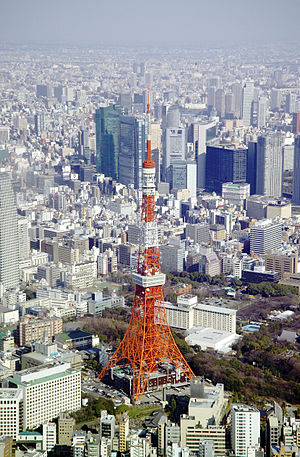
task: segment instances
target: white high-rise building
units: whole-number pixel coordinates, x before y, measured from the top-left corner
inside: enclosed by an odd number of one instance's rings
[[[21,415],[23,395],[21,389],[0,388],[0,436],[10,436],[15,440],[19,433],[23,429],[21,421]]]
[[[166,128],[166,136],[165,167],[167,170],[170,165],[176,161],[181,160],[185,160],[186,156],[186,137],[184,128],[178,127],[180,128]]]
[[[231,444],[235,455],[239,457],[247,457],[249,448],[260,444],[260,411],[254,407],[242,404],[233,404],[231,407]]]
[[[254,82],[250,81],[248,81],[244,84],[242,92],[242,114],[243,124],[246,126],[251,126],[252,110],[254,98]]]
[[[0,173],[0,283],[7,289],[19,287],[19,245],[18,232],[17,213],[13,191],[8,173]]]
[[[18,225],[19,247],[19,261],[24,260],[28,258],[29,257],[30,247],[30,243],[28,231],[29,227],[29,222],[27,219],[23,218],[22,219],[18,219]]]
[[[269,250],[277,249],[281,247],[282,235],[282,225],[279,223],[272,223],[272,220],[268,219],[264,219],[259,221],[258,221],[253,225],[251,226],[250,233],[250,252],[261,256],[266,254]]]
[[[44,365],[17,372],[4,380],[5,387],[17,388],[21,392],[23,399],[23,429],[34,428],[58,416],[61,412],[68,411],[75,411],[81,408],[81,372],[71,368],[69,363],[52,362]]]
[[[256,179],[256,194],[270,196],[277,198],[281,197],[282,193],[282,179],[283,157],[282,149],[283,143],[283,139],[281,134],[276,132],[265,135],[258,136],[257,147],[257,156]]]
[[[43,449],[48,451],[46,452],[53,452],[56,444],[56,424],[54,423],[48,422],[43,424],[42,430],[43,434]]]
[[[196,198],[197,194],[197,166],[196,162],[188,161],[186,165],[187,184],[187,188],[189,189],[191,198]]]

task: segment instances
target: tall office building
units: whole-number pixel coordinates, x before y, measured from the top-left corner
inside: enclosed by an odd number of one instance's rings
[[[18,219],[18,234],[19,240],[18,238],[19,248],[19,260],[23,260],[28,258],[29,257],[30,247],[30,242],[28,233],[29,227],[29,221],[24,218],[20,218],[22,219]]]
[[[215,107],[217,110],[218,114],[221,118],[224,117],[225,113],[225,93],[223,89],[217,89],[215,95]]]
[[[281,91],[278,89],[274,88],[271,92],[270,106],[271,110],[279,110],[281,106]]]
[[[293,193],[292,200],[295,205],[300,205],[300,135],[295,136],[294,153],[294,164],[293,185]]]
[[[267,97],[263,96],[260,96],[258,100],[257,109],[257,127],[260,128],[264,127],[266,123],[267,114],[268,106],[268,102]]]
[[[180,110],[178,105],[163,105],[162,112],[162,127],[163,129],[170,128],[178,128],[180,124]]]
[[[190,192],[190,197],[194,198],[196,197],[197,183],[197,166],[195,161],[175,161],[168,169],[167,174],[167,182],[169,182],[171,190],[188,189]]]
[[[217,132],[216,121],[211,121],[209,122],[200,123],[194,125],[194,142],[195,156],[197,163],[198,173],[197,180],[197,188],[205,188],[206,170],[206,152],[207,146],[215,141]]]
[[[286,112],[291,114],[297,112],[297,98],[296,94],[289,92],[286,97]]]
[[[119,141],[119,119],[122,111],[117,107],[112,105],[107,107],[102,107],[96,110],[95,116],[96,132],[96,151],[97,171],[104,174],[104,175],[112,178],[118,180]]]
[[[228,118],[234,118],[235,114],[235,101],[234,96],[232,92],[228,92],[225,96],[225,117]]]
[[[257,142],[250,141],[248,144],[247,166],[247,176],[246,180],[250,185],[250,194],[256,194],[256,182],[257,160]]]
[[[300,133],[300,114],[298,111],[297,113],[293,113],[292,130],[294,134],[296,134]]]
[[[120,116],[120,136],[118,170],[119,178],[119,182],[127,186],[133,185],[136,189],[140,188],[142,176],[142,164],[144,159],[146,142],[145,138],[145,119],[141,117],[139,118],[127,116]]]
[[[36,135],[40,135],[41,133],[45,131],[45,113],[42,112],[40,113],[35,114],[34,119],[35,131]]]
[[[231,443],[234,454],[238,457],[247,457],[249,448],[260,444],[260,414],[259,410],[252,406],[240,404],[233,404],[231,407]]]
[[[281,197],[282,193],[282,153],[283,139],[281,133],[272,132],[258,137],[257,144],[257,159],[256,182],[256,194],[265,195],[275,197]]]
[[[165,169],[167,170],[170,165],[175,161],[181,160],[185,160],[186,154],[186,141],[185,128],[166,128],[166,143],[165,158],[164,156],[165,162]]]
[[[235,148],[234,147],[230,148],[208,146],[206,156],[206,188],[210,191],[214,191],[220,194],[222,193],[222,184],[227,182],[238,183],[246,182],[247,164],[247,149]]]
[[[19,247],[17,213],[13,191],[8,173],[0,173],[0,283],[7,289],[19,287]]]
[[[242,116],[243,122],[245,126],[249,126],[251,125],[252,117],[252,110],[254,98],[254,84],[252,81],[248,81],[244,84],[242,92]]]
[[[256,255],[261,256],[274,249],[277,249],[281,247],[282,235],[282,227],[280,223],[274,223],[269,219],[265,219],[256,222],[255,225],[252,225],[250,231],[250,252]]]
[[[234,83],[231,87],[232,92],[234,97],[234,112],[236,118],[237,116],[238,120],[241,116],[242,98],[242,85],[239,83]]]

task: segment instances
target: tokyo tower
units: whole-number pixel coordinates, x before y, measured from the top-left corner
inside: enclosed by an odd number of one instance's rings
[[[134,401],[140,400],[147,389],[147,382],[151,374],[155,372],[163,362],[173,366],[174,370],[184,373],[186,378],[190,378],[194,375],[175,342],[168,324],[164,302],[163,291],[163,285],[165,281],[165,274],[161,273],[155,202],[155,163],[152,159],[150,132],[150,105],[148,100],[147,110],[148,126],[148,134],[146,154],[146,158],[143,163],[143,178],[140,232],[140,243],[137,272],[133,273],[132,277],[136,287],[134,300],[130,322],[123,339],[114,354],[98,376],[100,379],[108,373],[110,369],[118,365],[132,366],[132,397]]]

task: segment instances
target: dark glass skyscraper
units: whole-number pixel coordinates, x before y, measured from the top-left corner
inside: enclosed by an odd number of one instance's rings
[[[256,194],[256,180],[257,158],[257,142],[249,142],[248,145],[247,169],[247,181],[250,185],[250,194]]]
[[[96,110],[95,118],[96,130],[96,153],[97,171],[104,174],[106,176],[111,177],[116,180],[118,180],[119,140],[119,119],[121,114],[121,109],[113,105],[106,107],[102,107]]]
[[[216,147],[212,146],[207,146],[206,159],[206,186],[207,190],[217,192],[218,194],[222,194],[222,183],[230,182],[237,183],[246,182],[247,164],[247,149],[224,148],[220,146]]]
[[[128,186],[132,185],[137,189],[141,187],[142,171],[142,164],[145,157],[146,138],[145,131],[145,119],[142,117],[138,118],[129,116],[120,116],[120,132],[119,155],[119,182]]]

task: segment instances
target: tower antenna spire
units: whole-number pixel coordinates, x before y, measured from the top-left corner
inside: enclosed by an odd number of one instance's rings
[[[150,115],[150,97],[148,89],[147,117],[148,121],[148,133],[146,151],[146,158],[143,163],[141,219],[139,224],[140,234],[140,242],[137,271],[132,274],[132,278],[136,286],[135,295],[130,322],[124,337],[116,351],[98,376],[101,379],[119,365],[131,368],[132,380],[130,393],[134,401],[140,400],[148,387],[150,376],[166,363],[171,369],[165,377],[168,383],[183,382],[191,378],[194,374],[181,353],[172,335],[167,319],[163,294],[163,286],[165,282],[165,274],[161,273],[160,256],[155,201],[156,194],[155,183],[155,164],[152,157],[150,128],[151,130]]]

